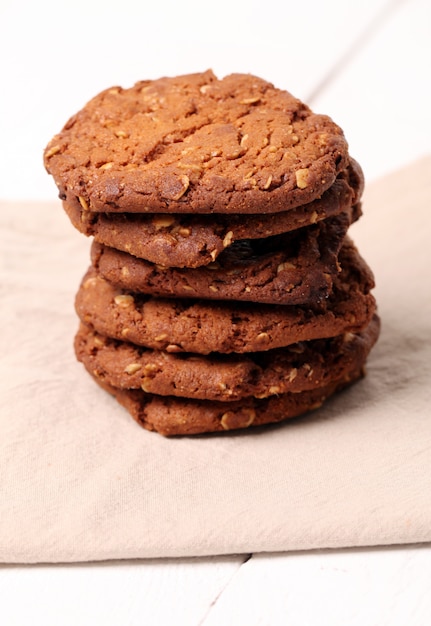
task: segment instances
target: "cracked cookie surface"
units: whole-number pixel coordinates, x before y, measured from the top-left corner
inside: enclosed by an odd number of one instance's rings
[[[290,94],[257,77],[244,74],[233,74],[219,80],[210,70],[204,73],[140,82],[129,88],[113,87],[97,95],[66,123],[62,131],[51,140],[44,152],[45,167],[55,180],[62,199],[72,203],[78,199],[84,210],[109,212],[194,213],[270,213],[284,211],[319,198],[348,165],[348,147],[342,131],[328,116],[315,114],[302,102]]]

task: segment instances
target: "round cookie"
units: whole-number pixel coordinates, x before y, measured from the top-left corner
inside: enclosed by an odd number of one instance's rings
[[[339,256],[341,271],[334,279],[333,291],[323,307],[273,305],[182,299],[164,299],[117,289],[90,268],[83,279],[75,299],[76,312],[82,321],[103,335],[155,349],[177,352],[182,351],[206,354],[211,352],[230,353],[252,352],[285,346],[298,341],[331,337],[348,332],[358,332],[367,325],[376,309],[375,299],[370,292],[374,285],[373,274],[352,243],[348,243],[342,249]]]
[[[113,87],[102,92],[85,105],[50,142],[44,152],[44,165],[57,184],[61,198],[69,202],[78,199],[83,207],[95,211],[153,213],[270,213],[283,211],[308,203],[322,195],[348,165],[348,146],[341,129],[327,116],[316,114],[292,95],[259,78],[244,74],[233,74],[219,80],[210,70],[204,73],[140,82],[129,88]]]
[[[117,287],[131,291],[165,297],[196,298],[257,302],[275,304],[318,304],[326,299],[331,292],[333,280],[339,269],[337,257],[350,222],[348,214],[342,214],[308,227],[278,236],[255,240],[245,240],[234,244],[224,251],[217,261],[207,266],[191,269],[169,268],[153,264],[123,252],[92,242],[92,263],[100,275]]]
[[[193,435],[218,432],[224,432],[286,421],[317,409],[331,396],[358,380],[365,374],[362,368],[350,374],[346,379],[329,385],[300,393],[288,393],[263,399],[250,398],[237,402],[227,403],[158,396],[139,390],[118,389],[106,384],[96,378],[97,383],[114,397],[130,414],[137,423],[148,430],[155,431],[164,436]]]
[[[347,377],[362,366],[379,333],[379,318],[375,315],[368,327],[358,334],[349,333],[333,338],[296,343],[284,348],[242,355],[215,355],[205,356],[188,353],[170,353],[143,348],[127,342],[104,337],[82,324],[75,338],[75,349],[77,357],[93,375],[112,386],[121,389],[139,389],[158,395],[184,397],[196,399],[230,402],[250,397],[260,398],[287,393],[298,393],[334,383]]]
[[[238,240],[262,238],[291,231],[345,211],[350,211],[352,223],[360,216],[360,205],[353,200],[359,197],[360,187],[356,183],[357,177],[346,172],[339,176],[332,186],[320,198],[300,207],[279,213],[268,215],[227,215],[137,214],[125,213],[117,214],[85,211],[77,200],[74,204],[63,201],[63,206],[72,223],[79,231],[88,236],[94,236],[95,241],[157,264],[169,267],[184,267],[195,268],[214,262],[221,252]]]

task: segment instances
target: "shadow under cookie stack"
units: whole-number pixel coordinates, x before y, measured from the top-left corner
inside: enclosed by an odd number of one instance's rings
[[[367,356],[379,336],[379,320],[373,295],[374,276],[347,233],[349,226],[361,216],[362,168],[350,156],[343,132],[329,117],[315,114],[295,97],[254,76],[235,74],[219,80],[211,72],[140,82],[128,89],[111,88],[98,95],[70,120],[45,148],[45,166],[56,182],[67,215],[79,232],[92,237],[91,264],[76,294],[76,310],[81,322],[74,341],[77,358],[100,385],[114,396],[143,427],[167,435],[185,435],[238,429],[286,420],[317,408],[329,397],[362,377]]]

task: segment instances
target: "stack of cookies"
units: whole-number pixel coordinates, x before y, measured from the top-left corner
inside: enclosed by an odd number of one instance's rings
[[[361,215],[362,170],[350,156],[342,130],[328,117],[316,114],[290,94],[252,75],[231,75],[219,80],[211,72],[140,82],[128,89],[114,87],[99,94],[65,125],[45,149],[45,166],[55,179],[67,215],[80,232],[93,238],[90,265],[76,295],[76,310],[81,322],[75,340],[76,357],[103,388],[112,393],[141,425],[164,435],[191,434],[237,429],[285,420],[319,407],[328,397],[363,376],[365,361],[379,334],[372,273],[347,234],[349,226]]]

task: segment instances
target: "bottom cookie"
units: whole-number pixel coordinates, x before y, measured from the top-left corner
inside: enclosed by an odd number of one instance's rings
[[[299,393],[288,393],[263,399],[249,398],[236,402],[201,401],[174,397],[164,397],[146,393],[140,390],[120,390],[95,379],[100,386],[114,396],[119,403],[126,408],[131,415],[140,425],[149,430],[156,431],[163,436],[190,435],[228,431],[280,422],[297,417],[320,407],[332,395],[364,376],[364,368],[361,367],[341,380],[319,388]]]

